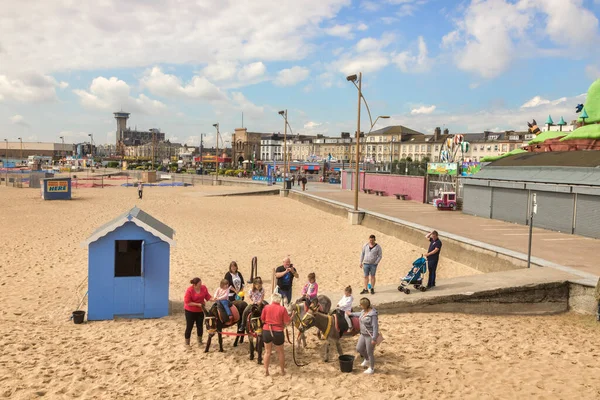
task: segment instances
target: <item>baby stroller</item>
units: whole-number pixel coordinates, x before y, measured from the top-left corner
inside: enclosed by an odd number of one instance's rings
[[[414,261],[411,269],[407,275],[402,278],[400,286],[398,286],[398,290],[406,294],[410,294],[410,289],[407,287],[412,284],[414,288],[423,292],[427,289],[422,283],[422,275],[427,272],[427,263],[425,258],[422,256]]]

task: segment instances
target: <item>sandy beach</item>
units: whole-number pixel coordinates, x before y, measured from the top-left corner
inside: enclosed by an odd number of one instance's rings
[[[321,291],[340,293],[346,285],[353,285],[356,297],[362,281],[358,253],[370,234],[375,233],[385,255],[376,275],[380,284],[396,284],[423,250],[393,237],[348,224],[346,220],[278,196],[231,197],[207,197],[232,188],[202,187],[190,188],[145,188],[143,200],[138,200],[135,188],[75,189],[73,201],[41,201],[38,190],[0,188],[0,396],[13,399],[48,398],[177,398],[188,399],[247,398],[302,399],[398,398],[503,399],[521,398],[538,399],[600,398],[600,352],[600,327],[591,317],[572,314],[542,317],[498,317],[446,314],[382,315],[379,321],[386,340],[377,351],[376,375],[364,377],[357,364],[353,374],[341,374],[337,362],[324,363],[319,356],[322,343],[310,332],[307,350],[299,357],[310,365],[300,368],[293,365],[290,345],[286,346],[288,375],[282,378],[274,367],[271,377],[264,378],[264,368],[248,360],[248,345],[232,348],[232,338],[224,338],[225,353],[217,353],[216,342],[208,355],[196,346],[190,352],[183,347],[184,318],[182,311],[183,294],[191,278],[199,275],[212,293],[225,273],[229,262],[236,259],[244,276],[249,277],[251,257],[258,256],[259,274],[270,289],[272,269],[288,254],[301,275],[293,287],[297,295],[309,272],[315,272]],[[79,246],[95,228],[136,205],[176,230],[176,246],[171,250],[170,297],[174,313],[162,319],[103,321],[76,325],[68,319],[86,290],[87,250]],[[441,257],[438,279],[478,273],[474,269]],[[344,341],[344,352],[354,355],[355,337]]]

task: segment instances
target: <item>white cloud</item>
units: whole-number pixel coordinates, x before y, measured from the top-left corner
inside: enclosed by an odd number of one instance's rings
[[[203,75],[212,80],[217,81],[231,80],[236,76],[237,68],[237,63],[229,61],[225,61],[207,65],[202,71]]]
[[[389,59],[387,54],[379,51],[374,52],[360,53],[360,55],[352,56],[346,56],[336,62],[340,71],[347,75],[354,74],[360,71],[364,73],[374,72],[383,68],[389,64]]]
[[[378,39],[371,37],[364,38],[358,41],[356,45],[356,51],[359,52],[374,51],[381,50],[387,47],[395,41],[395,35],[388,33],[384,33],[380,39]]]
[[[125,109],[131,112],[137,112],[147,114],[154,114],[162,112],[166,109],[166,105],[159,101],[148,98],[145,94],[141,94],[137,97],[130,96],[131,88],[127,83],[115,77],[108,78],[102,77],[97,77],[92,82],[88,91],[77,89],[73,91],[79,98],[82,105],[86,108],[108,111],[112,111],[120,109]]]
[[[426,43],[422,36],[419,36],[418,41],[418,52],[416,55],[411,52],[405,51],[397,55],[393,58],[393,62],[399,67],[402,72],[409,73],[421,73],[429,71],[432,65],[432,61],[428,57],[428,51]]]
[[[284,69],[278,72],[276,79],[274,80],[274,84],[278,86],[292,86],[304,80],[308,77],[310,72],[308,68],[297,66],[288,69]]]
[[[495,78],[508,69],[515,58],[541,56],[570,56],[575,52],[590,51],[598,40],[598,18],[589,10],[585,9],[583,0],[520,0],[515,2],[506,0],[473,0],[466,9],[463,18],[457,19],[457,28],[443,37],[442,47],[454,50],[455,63],[461,69],[475,73],[485,78]],[[548,47],[547,38],[551,44]]]
[[[163,73],[160,68],[154,67],[144,75],[140,81],[143,88],[147,88],[151,93],[168,98],[175,98],[200,99],[210,101],[222,101],[227,99],[226,95],[217,87],[204,77],[198,76],[194,76],[189,83],[184,85],[179,77],[173,75]]]
[[[16,114],[10,118],[11,123],[16,125],[25,126],[29,126],[29,124],[27,123],[22,115]]]
[[[322,123],[312,122],[314,121],[310,121],[306,123],[305,122],[304,127],[305,129],[310,130],[317,128],[323,125]]]
[[[560,98],[555,100],[549,100],[545,99],[540,96],[535,96],[529,100],[522,105],[521,108],[532,108],[537,107],[543,105],[557,105],[561,103],[567,102],[567,98],[565,97]]]
[[[353,27],[351,24],[340,25],[338,24],[326,29],[325,28],[325,33],[331,36],[334,36],[344,38],[351,38],[353,37],[352,33]]]
[[[261,62],[256,62],[243,66],[238,73],[238,77],[240,81],[252,81],[263,76],[266,71],[266,66]]]
[[[258,106],[250,101],[245,97],[243,93],[239,92],[233,92],[231,93],[233,101],[235,104],[236,109],[240,110],[244,112],[244,117],[251,119],[258,119],[264,115],[265,108],[262,106]]]
[[[121,1],[117,0],[105,0],[92,6],[87,2],[66,2],[59,0],[48,0],[37,3],[34,8],[28,2],[16,2],[10,6],[11,12],[0,13],[0,35],[2,42],[2,64],[0,70],[5,73],[20,71],[24,65],[40,66],[42,72],[89,70],[144,67],[163,63],[197,65],[226,61],[250,62],[257,59],[268,61],[299,60],[313,50],[310,42],[321,24],[334,18],[342,7],[350,5],[351,0],[318,0],[288,1],[257,0],[241,2],[201,0],[183,3],[179,0],[152,1],[140,0]],[[36,29],[22,29],[25,25]]]
[[[56,87],[64,88],[69,85],[65,82],[58,82],[51,76],[43,75],[32,72],[27,73],[20,73],[13,77],[0,74],[0,101],[13,101],[23,103],[31,103],[52,101],[57,99],[56,92]]]
[[[527,122],[532,120],[543,121],[550,115],[556,122],[562,117],[568,123],[577,118],[574,105],[585,102],[585,94],[546,102],[535,107],[524,108],[520,107],[509,108],[504,106],[500,107],[481,107],[479,111],[475,109],[465,109],[461,111],[447,112],[438,110],[429,114],[415,114],[408,112],[402,115],[392,115],[387,125],[404,125],[428,134],[434,133],[432,127],[444,125],[450,129],[450,133],[471,132],[481,132],[485,130],[493,130],[497,131],[510,130],[527,131]]]
[[[430,106],[423,106],[416,108],[412,109],[411,112],[412,115],[423,114],[430,114],[434,112],[436,108],[435,104]]]
[[[362,23],[361,23],[355,28],[359,31],[364,31],[368,30],[368,26],[366,24]]]

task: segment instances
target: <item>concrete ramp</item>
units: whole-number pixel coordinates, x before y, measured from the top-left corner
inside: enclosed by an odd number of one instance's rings
[[[368,297],[380,313],[391,314],[433,312],[466,313],[499,315],[503,314],[526,315],[539,315],[565,312],[569,310],[569,281],[578,278],[572,274],[550,268],[535,267],[531,269],[524,269],[498,272],[440,280],[432,291],[421,292],[409,286],[410,291],[408,295],[397,290],[399,284],[376,287],[375,295],[360,295],[358,288],[354,296],[354,306],[357,308],[361,297]],[[331,298],[334,305],[338,301],[339,293]]]

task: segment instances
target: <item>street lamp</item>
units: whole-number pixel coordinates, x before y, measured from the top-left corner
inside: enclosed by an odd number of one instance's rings
[[[362,72],[359,72],[358,77],[356,74],[354,75],[347,76],[346,80],[353,83],[358,90],[358,98],[357,119],[356,142],[356,156],[355,163],[356,161],[355,186],[354,207],[354,211],[358,211],[358,200],[359,172],[360,144],[360,119],[361,107],[362,89],[361,91],[362,83]],[[370,117],[370,110],[369,115]],[[366,106],[366,100],[365,103]],[[368,111],[368,105],[367,108]]]
[[[375,125],[379,119],[388,119],[391,117],[389,116],[378,116],[374,122],[371,125],[369,132],[370,133]],[[366,105],[366,101],[365,99],[365,103]]]
[[[93,162],[93,156],[94,158],[93,149],[93,134],[88,134],[88,135],[91,139],[90,147],[91,145],[90,151],[92,159],[92,164]]]
[[[64,136],[61,136],[59,137],[62,141],[61,155],[63,155],[63,158],[66,158],[66,154],[64,146]]]
[[[286,188],[287,172],[287,140],[286,142],[287,136],[287,125],[288,127],[287,117],[288,113],[287,114],[287,109],[285,110],[279,111],[278,114],[282,116],[284,119],[284,136],[283,163],[284,171],[283,182],[283,186],[284,190]]]
[[[18,139],[20,142],[20,163],[18,164],[22,164],[23,162],[23,144],[22,139],[20,136]]]
[[[216,135],[216,179],[218,182],[219,168],[219,162],[218,158],[219,146],[218,142],[219,140],[219,123],[213,124],[213,126],[214,127],[215,127],[217,132]]]
[[[4,140],[6,144],[5,165],[4,164],[5,172],[5,182],[7,187],[8,185],[8,141],[9,140],[5,139]]]

